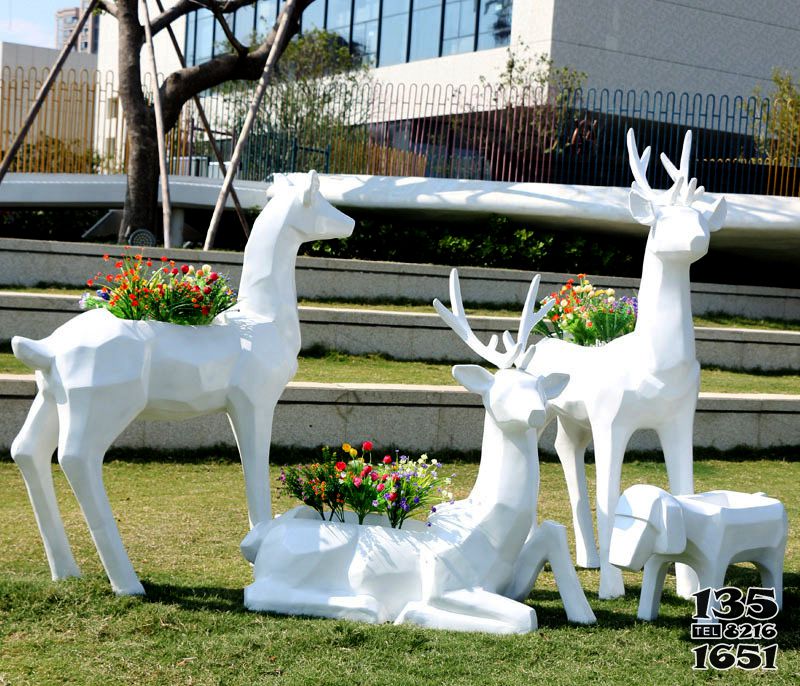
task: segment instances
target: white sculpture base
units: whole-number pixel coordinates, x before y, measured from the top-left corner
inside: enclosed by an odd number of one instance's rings
[[[701,588],[723,588],[727,567],[738,562],[753,562],[760,572],[762,586],[775,589],[777,606],[782,608],[783,562],[788,533],[787,515],[782,503],[761,493],[752,494],[722,490],[676,497],[654,486],[637,485],[629,488],[622,495],[617,506],[610,546],[610,561],[618,567],[631,570],[645,569],[638,612],[639,619],[653,620],[657,617],[667,568],[670,562],[683,562],[697,573]]]

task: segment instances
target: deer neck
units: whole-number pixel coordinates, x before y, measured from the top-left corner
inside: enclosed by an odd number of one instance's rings
[[[301,242],[297,232],[287,224],[287,215],[291,207],[291,202],[277,202],[273,200],[270,205],[276,205],[275,210],[257,221],[245,247],[238,301],[240,311],[262,318],[294,324],[290,329],[296,330],[299,340],[299,323],[295,277],[296,258]]]
[[[638,314],[635,333],[643,348],[641,359],[652,369],[666,370],[695,360],[695,343],[691,309],[689,263],[676,260],[662,260],[652,249],[648,240],[638,298]]]
[[[480,518],[495,511],[498,504],[517,511],[521,515],[532,520],[536,509],[536,501],[538,497],[539,469],[537,438],[535,430],[502,430],[487,412],[485,419],[480,465],[475,484],[469,497],[474,513]]]

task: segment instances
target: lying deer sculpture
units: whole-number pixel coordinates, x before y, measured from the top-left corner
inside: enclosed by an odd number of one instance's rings
[[[632,129],[627,136],[630,166],[635,180],[628,199],[633,218],[650,227],[638,299],[638,318],[634,331],[595,349],[553,339],[542,340],[526,370],[538,376],[562,371],[571,377],[565,391],[549,405],[548,421],[557,416],[558,428],[555,446],[564,470],[573,512],[578,565],[601,568],[600,598],[612,598],[625,594],[621,572],[609,563],[609,546],[613,519],[620,488],[621,467],[627,444],[634,431],[643,428],[655,429],[661,442],[672,493],[687,494],[693,493],[693,424],[701,372],[696,358],[690,299],[689,266],[707,253],[711,232],[720,229],[727,213],[724,198],[709,206],[703,203],[703,188],[688,174],[692,132],[686,133],[678,169],[662,152],[661,161],[675,184],[667,191],[654,191],[645,179],[650,147],[639,157]],[[597,479],[597,513],[599,557],[595,545],[585,477],[584,451],[593,438]],[[678,590],[683,595],[691,594],[695,579],[684,569],[680,571]]]
[[[145,593],[125,550],[103,484],[101,467],[107,448],[135,418],[177,420],[225,411],[233,428],[242,461],[251,526],[271,518],[268,466],[273,410],[283,390],[296,371],[300,340],[294,273],[297,252],[301,242],[350,236],[355,223],[321,197],[316,172],[309,172],[296,185],[284,178],[277,179],[276,193],[256,221],[245,250],[238,303],[207,326],[182,326],[162,322],[121,320],[102,308],[82,313],[39,342],[15,336],[11,345],[16,356],[35,370],[38,393],[22,429],[12,444],[11,455],[23,473],[54,580],[79,575],[63,525],[54,492],[50,462],[54,449],[58,447],[58,459],[82,509],[113,590],[122,596]]]
[[[539,276],[532,282],[516,340],[504,355],[495,350],[496,342],[484,347],[472,333],[461,307],[456,270],[451,274],[451,293],[455,315],[435,301],[439,314],[478,353],[501,369],[494,375],[477,365],[454,366],[453,376],[471,391],[481,394],[486,412],[480,468],[474,488],[466,500],[438,506],[427,527],[420,521],[406,520],[402,531],[374,524],[335,523],[324,521],[312,510],[304,505],[252,530],[242,543],[243,554],[254,563],[255,582],[245,589],[245,605],[252,610],[353,619],[373,623],[392,621],[453,630],[519,634],[537,628],[535,610],[515,599],[525,599],[545,561],[550,560],[569,620],[587,624],[595,621],[572,565],[564,527],[547,521],[527,539],[535,518],[539,478],[536,430],[545,419],[545,404],[562,390],[568,378],[560,373],[541,378],[511,365],[529,360],[534,350],[524,350],[529,333],[548,308],[533,313]]]

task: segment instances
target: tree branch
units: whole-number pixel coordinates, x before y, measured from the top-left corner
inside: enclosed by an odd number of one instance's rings
[[[177,120],[184,104],[195,95],[231,80],[256,80],[260,77],[277,33],[274,26],[264,40],[255,50],[244,54],[225,54],[201,64],[187,67],[174,72],[165,79],[161,87],[165,124],[167,130],[171,129]],[[294,16],[289,17],[288,39],[299,32],[301,14],[314,0],[298,0],[295,9]],[[242,4],[237,0],[230,0],[227,5]]]
[[[212,13],[215,9],[228,14],[242,7],[255,4],[255,0],[205,0],[201,1],[195,0],[180,0],[171,7],[153,19],[151,23],[153,36],[177,19],[199,8],[209,9]]]
[[[111,15],[118,18],[118,9],[115,2],[112,0],[99,0],[98,3],[99,8]]]
[[[216,4],[212,3],[212,7],[208,7],[212,12],[222,28],[228,41],[239,55],[246,55],[248,51],[248,48],[242,45],[235,36],[224,16],[222,11]]]

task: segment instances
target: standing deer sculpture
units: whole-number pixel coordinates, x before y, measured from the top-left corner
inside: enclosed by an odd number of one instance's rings
[[[121,596],[145,593],[125,550],[102,481],[102,463],[108,447],[134,419],[181,419],[226,411],[234,432],[242,462],[251,527],[271,517],[268,468],[273,411],[282,391],[296,371],[301,341],[294,274],[297,251],[302,242],[350,236],[355,222],[329,204],[320,194],[317,173],[311,172],[295,183],[279,176],[275,195],[258,217],[246,247],[237,305],[221,314],[208,326],[183,326],[162,322],[121,320],[103,308],[80,314],[39,342],[16,336],[12,341],[13,354],[36,371],[37,395],[21,430],[12,445],[11,453],[25,480],[54,580],[80,575],[67,538],[55,496],[50,463],[54,449],[58,448],[58,460],[80,505],[113,590]]]
[[[254,563],[255,582],[245,589],[245,605],[252,610],[343,618],[375,623],[390,621],[454,630],[520,634],[537,629],[536,612],[523,603],[546,560],[550,561],[569,620],[586,624],[596,621],[573,568],[564,527],[547,521],[529,534],[536,521],[536,497],[539,483],[537,429],[545,420],[545,406],[566,384],[567,376],[556,373],[542,378],[511,366],[530,359],[534,349],[524,350],[530,331],[548,308],[533,314],[539,277],[534,278],[516,338],[504,354],[496,350],[496,340],[484,347],[472,333],[461,306],[456,270],[451,275],[451,296],[455,314],[435,300],[436,307],[450,326],[482,357],[501,368],[494,375],[476,364],[453,367],[454,377],[470,390],[481,395],[486,411],[480,467],[474,487],[466,500],[440,505],[425,524],[408,519],[401,531],[376,524],[337,523],[320,520],[318,513],[303,505],[252,530],[241,544],[244,556]]]
[[[640,158],[632,129],[628,131],[627,142],[630,166],[635,180],[629,196],[629,208],[635,220],[650,227],[638,299],[638,317],[634,331],[597,348],[585,347],[554,339],[541,340],[527,369],[536,376],[557,372],[569,373],[570,380],[564,392],[549,405],[548,420],[557,417],[558,426],[555,447],[564,470],[573,513],[577,564],[587,567],[600,567],[600,598],[612,598],[625,594],[621,572],[609,563],[609,545],[615,508],[619,496],[622,461],[630,436],[640,428],[656,429],[663,452],[671,489],[675,495],[693,493],[693,425],[700,380],[700,368],[696,358],[690,299],[690,265],[707,253],[711,233],[722,227],[727,208],[723,198],[711,206],[702,202],[704,189],[689,174],[691,131],[686,132],[678,169],[662,152],[661,161],[675,184],[666,191],[652,190],[645,176],[651,152],[648,146]],[[595,544],[585,476],[584,453],[590,439],[594,442],[597,487],[596,500],[599,555]],[[678,593],[688,595],[696,581],[686,568],[679,571]]]

